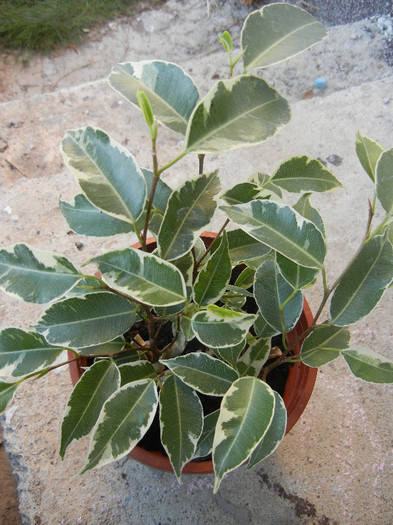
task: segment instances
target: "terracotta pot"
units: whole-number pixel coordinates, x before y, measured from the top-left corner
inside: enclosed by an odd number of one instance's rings
[[[288,416],[286,434],[290,431],[302,414],[309,400],[314,387],[317,374],[317,368],[312,368],[308,367],[302,363],[295,363],[290,368],[284,391],[283,398],[287,411]],[[136,446],[128,455],[137,461],[153,468],[168,471],[173,470],[168,457],[157,451],[148,451],[138,446]],[[288,335],[290,342],[296,340],[306,329],[310,325],[313,318],[310,308],[306,300],[304,299],[303,311],[299,320],[295,327]],[[213,467],[211,459],[206,461],[190,462],[183,469],[182,473],[213,473]],[[70,363],[69,368],[72,382],[74,386],[82,375],[84,366],[87,366],[87,358],[81,358]],[[201,237],[207,247],[211,244],[217,234],[210,232],[204,232]],[[149,251],[153,251],[156,246],[154,238],[148,239]],[[295,355],[300,353],[301,341],[294,346]],[[140,243],[136,243],[131,247],[141,249]],[[72,359],[74,355],[69,351],[69,358]]]

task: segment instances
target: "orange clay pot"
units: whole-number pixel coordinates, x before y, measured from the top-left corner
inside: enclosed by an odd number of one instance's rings
[[[290,368],[284,391],[283,398],[287,411],[287,424],[286,433],[289,432],[301,416],[309,400],[313,390],[317,374],[317,368],[310,368],[300,362],[292,365]],[[172,467],[167,456],[158,451],[149,451],[137,446],[127,454],[135,460],[153,468],[166,471],[173,471]],[[296,340],[307,328],[311,324],[313,317],[309,306],[306,300],[304,299],[303,311],[295,327],[288,335],[290,342]],[[204,461],[192,461],[185,465],[182,473],[192,473],[197,474],[213,472],[213,465],[211,459]],[[84,366],[87,366],[87,358],[81,358],[70,363],[69,368],[72,382],[74,386],[82,375]],[[211,232],[204,232],[201,237],[207,247],[210,245],[216,236],[216,234]],[[150,252],[154,250],[156,246],[155,238],[151,238],[147,241]],[[295,355],[299,355],[302,341],[299,341],[294,347],[294,351]],[[131,247],[141,249],[140,243],[136,243]],[[73,354],[69,351],[69,358],[72,359]]]

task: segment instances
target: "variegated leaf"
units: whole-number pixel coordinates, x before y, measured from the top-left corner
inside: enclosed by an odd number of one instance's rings
[[[5,411],[7,407],[11,402],[16,391],[20,383],[16,382],[11,383],[9,382],[5,382],[0,379],[0,415]]]
[[[288,103],[283,97],[260,77],[249,75],[242,75],[231,79],[218,81],[196,107],[189,121],[186,138],[186,150],[201,153],[217,153],[231,150],[241,147],[259,144],[275,134],[290,121],[290,111]]]
[[[249,329],[255,320],[255,316],[251,314],[245,314],[211,305],[204,311],[197,312],[192,318],[192,328],[196,336],[203,344],[214,349],[219,348],[231,347],[238,344],[245,339]]]
[[[231,346],[224,348],[214,348],[214,354],[222,360],[225,361],[234,368],[236,367],[236,364],[241,353],[244,349],[246,344],[246,340],[244,340],[237,344],[238,345]]]
[[[283,278],[278,269],[277,264],[272,260],[264,262],[258,269],[255,275],[254,292],[256,302],[260,311],[266,322],[276,330],[280,332],[284,330],[289,331],[294,327],[301,314],[303,306],[303,297],[301,291],[295,291],[293,287]],[[279,310],[283,310],[282,316]]]
[[[62,422],[61,433],[60,455],[63,459],[67,448],[75,440],[77,440],[86,435],[90,432],[96,423],[103,406],[106,401],[120,386],[120,374],[118,369],[114,362],[109,360],[102,360],[95,363],[85,371],[73,390],[68,400],[65,414]]]
[[[150,427],[156,413],[158,402],[157,388],[153,379],[145,379],[126,384],[109,397],[102,410],[94,428],[87,461],[81,472],[81,474],[91,469],[108,464],[124,456],[132,450]]]
[[[201,234],[210,223],[217,208],[217,204],[218,194],[221,188],[217,172],[214,172],[207,175],[199,175],[198,177],[188,180],[171,194],[161,227],[158,236],[158,249],[161,257],[168,260],[177,259],[188,253],[192,248]]]
[[[30,302],[42,304],[47,303],[63,295],[69,290],[83,277],[66,258],[54,253],[43,251],[24,244],[16,244],[12,247],[0,249],[0,288],[9,294]]]
[[[266,6],[261,9],[250,14],[244,23],[241,35],[242,48],[244,52],[243,57],[245,71],[255,68],[263,68],[286,60],[304,51],[324,39],[327,35],[327,31],[324,25],[318,21],[306,11],[286,3],[279,3]]]
[[[177,65],[163,61],[148,61],[121,63],[114,66],[108,80],[112,87],[138,108],[137,95],[138,90],[142,90],[146,95],[151,105],[154,115],[161,123],[174,131],[185,134],[189,118],[199,98],[198,90],[189,76]]]
[[[263,244],[259,241],[241,229],[237,229],[228,231],[229,254],[233,265],[238,264],[252,258],[262,257],[266,255],[271,251],[270,247]]]
[[[388,236],[376,236],[367,242],[360,250],[344,274],[332,295],[330,307],[330,323],[339,326],[345,326],[355,323],[370,313],[378,303],[382,296],[393,280],[393,248]]]
[[[376,166],[379,158],[383,152],[383,148],[376,142],[374,140],[370,139],[359,132],[357,132],[356,139],[356,152],[359,160],[362,166],[373,182],[375,180]]]
[[[160,396],[160,411],[161,441],[169,457],[172,466],[179,482],[181,477],[181,473],[184,466],[194,455],[203,427],[203,412],[202,405],[195,391],[184,383],[177,377],[173,375],[171,375],[165,381]]]
[[[350,340],[350,331],[345,327],[339,327],[331,325],[322,325],[315,328],[312,333],[307,336],[302,345],[301,350],[301,358],[302,362],[311,367],[318,367],[331,361],[340,356],[342,350],[348,348]]]
[[[251,454],[247,467],[248,469],[259,463],[273,453],[281,442],[285,435],[287,420],[287,411],[283,400],[279,394],[274,390],[275,402],[273,418],[267,431],[263,438]]]
[[[315,283],[319,271],[318,269],[301,266],[280,254],[281,253],[276,253],[276,262],[278,266],[280,272],[286,281],[296,290],[300,290]]]
[[[215,410],[217,411],[212,412],[204,417],[203,430],[201,435],[198,441],[197,448],[194,454],[194,458],[204,457],[210,454],[212,450],[214,437],[215,429],[219,414],[219,410]]]
[[[320,230],[324,238],[326,238],[326,234],[324,222],[322,217],[317,209],[312,206],[310,201],[311,193],[304,193],[294,205],[293,208],[298,212],[305,218],[309,220],[314,223],[316,227]]]
[[[236,363],[236,367],[241,376],[258,376],[263,366],[266,362],[269,356],[271,347],[271,338],[267,339],[258,339],[252,343],[240,357]]]
[[[217,491],[224,476],[242,464],[250,455],[267,432],[273,418],[275,403],[275,397],[271,388],[265,383],[254,377],[247,376],[238,379],[226,393],[221,404],[220,412],[216,427],[213,445],[213,463],[215,475],[214,493]]]
[[[85,128],[67,131],[62,143],[62,153],[66,164],[74,174],[83,192],[93,205],[112,216],[134,224],[143,212],[146,199],[146,185],[144,177],[134,158],[128,150],[112,139],[102,130],[89,126]]]
[[[376,186],[378,198],[388,216],[393,216],[393,148],[383,152],[379,158],[376,168]]]
[[[232,267],[229,255],[227,236],[224,231],[219,247],[214,252],[205,266],[198,274],[194,287],[194,296],[195,302],[201,306],[205,306],[209,304],[214,304],[222,297],[230,280]]]
[[[40,335],[33,332],[26,332],[18,328],[9,327],[0,332],[0,376],[7,377],[22,377],[45,368],[53,363],[64,350],[62,347],[54,346],[50,344]]]
[[[94,237],[103,237],[132,232],[133,228],[130,223],[109,215],[92,205],[88,199],[82,194],[77,194],[72,202],[59,201],[59,207],[71,230],[79,234]]]
[[[321,162],[316,159],[311,158],[304,155],[304,156],[293,157],[283,162],[270,179],[274,184],[289,192],[299,193],[306,192],[327,192],[343,186],[336,178]]]
[[[369,382],[378,383],[393,383],[393,362],[385,357],[367,348],[361,347],[352,347],[342,351],[343,356],[352,373],[357,377]]]
[[[259,241],[275,250],[300,265],[313,268],[322,268],[326,252],[326,246],[325,241],[319,229],[310,221],[306,219],[289,206],[268,200],[255,200],[248,203],[237,205],[221,207],[232,221],[250,235]]]
[[[55,303],[45,311],[35,327],[36,331],[44,336],[46,340],[52,344],[75,348],[91,346],[111,341],[129,330],[135,321],[135,304],[120,296],[107,292],[98,292],[83,296],[71,298]]]
[[[186,298],[186,289],[182,274],[174,265],[161,259],[156,255],[133,248],[122,250],[112,251],[92,259],[91,262],[96,263],[102,275],[102,279],[113,289],[125,294],[140,302],[154,306],[170,306],[184,302]]]
[[[136,381],[147,378],[155,379],[157,376],[157,372],[151,362],[144,360],[140,360],[129,363],[126,363],[119,365],[119,369],[121,380],[121,386],[131,382]]]
[[[223,396],[233,383],[238,377],[237,372],[232,368],[220,360],[212,357],[203,352],[193,352],[188,354],[165,360],[159,361],[166,366],[186,384],[204,394],[214,396]]]

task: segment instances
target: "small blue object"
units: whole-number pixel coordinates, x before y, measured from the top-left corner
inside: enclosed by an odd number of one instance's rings
[[[319,88],[324,88],[327,86],[327,82],[325,78],[323,77],[319,77],[315,79],[313,83],[314,87]]]

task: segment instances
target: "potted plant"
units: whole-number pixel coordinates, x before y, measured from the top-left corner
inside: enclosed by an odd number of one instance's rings
[[[216,491],[225,475],[247,461],[250,468],[275,451],[287,429],[287,409],[298,417],[311,392],[317,367],[342,356],[355,376],[378,383],[393,383],[393,363],[370,350],[351,346],[349,326],[371,313],[393,280],[393,150],[384,151],[380,145],[359,133],[356,139],[356,154],[374,186],[364,238],[357,252],[332,285],[327,282],[325,262],[326,236],[322,217],[311,203],[311,194],[336,189],[342,185],[321,162],[303,155],[285,160],[272,175],[256,172],[223,193],[217,172],[206,166],[205,155],[262,143],[290,121],[289,103],[251,69],[262,69],[304,51],[325,37],[326,29],[307,12],[288,4],[271,4],[249,15],[242,29],[240,54],[234,59],[232,39],[226,31],[219,37],[229,57],[229,79],[217,81],[202,99],[192,79],[177,65],[159,60],[118,64],[109,76],[109,84],[142,112],[151,137],[152,169],[140,168],[131,153],[100,129],[89,127],[67,131],[60,150],[83,191],[70,203],[60,201],[60,208],[71,229],[80,234],[99,237],[135,232],[140,244],[100,254],[87,261],[96,269],[87,275],[64,257],[20,243],[0,251],[0,288],[25,300],[48,305],[31,332],[8,326],[0,332],[0,410],[5,410],[20,382],[42,376],[58,366],[69,365],[75,386],[69,398],[61,430],[61,457],[72,442],[91,432],[91,445],[82,473],[115,460],[130,452],[156,423],[162,445],[178,480],[192,460],[212,454]],[[159,123],[185,136],[183,151],[164,164],[159,163]],[[161,177],[187,154],[197,154],[197,173],[174,190]],[[321,305],[312,317],[302,292],[313,284],[322,287]],[[274,372],[282,369],[296,379],[280,393],[269,385]],[[217,235],[206,233],[218,207],[227,215]],[[378,204],[384,216],[376,227],[372,226]],[[301,194],[293,206],[285,202],[286,194]],[[232,76],[241,59],[244,73]],[[300,401],[296,397],[297,386],[306,391]],[[56,362],[66,349],[70,358]]]

